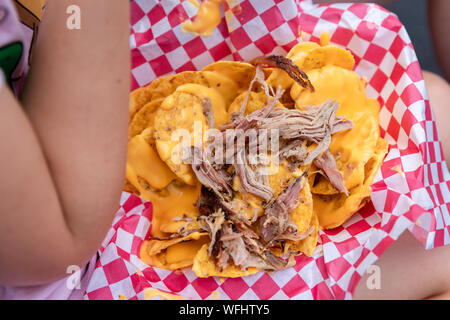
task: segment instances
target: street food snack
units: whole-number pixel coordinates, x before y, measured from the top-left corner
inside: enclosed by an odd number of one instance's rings
[[[189,267],[199,276],[239,277],[261,271],[280,270],[293,265],[297,254],[313,255],[321,228],[333,228],[341,225],[364,205],[370,197],[372,183],[387,151],[387,142],[380,137],[378,125],[379,102],[366,96],[364,81],[353,71],[354,59],[349,51],[330,45],[305,42],[293,47],[286,57],[278,56],[258,57],[249,63],[225,61],[216,62],[199,71],[189,71],[156,79],[149,86],[131,92],[129,138],[125,190],[152,202],[153,210],[151,237],[142,244],[139,257],[145,262],[153,266],[172,270]]]

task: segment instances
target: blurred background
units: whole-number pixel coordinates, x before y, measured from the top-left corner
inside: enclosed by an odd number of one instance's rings
[[[426,70],[431,71],[443,76],[443,73],[437,62],[433,47],[428,24],[427,5],[427,1],[434,1],[432,0],[397,0],[383,7],[396,14],[404,25],[411,39],[417,54],[421,67]]]

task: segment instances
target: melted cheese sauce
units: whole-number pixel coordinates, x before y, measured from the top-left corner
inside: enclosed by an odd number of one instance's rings
[[[196,255],[200,248],[209,241],[206,233],[194,232],[183,238],[175,238],[168,240],[159,240],[155,239],[144,241],[140,248],[139,256],[141,260],[150,265],[161,268],[166,268],[172,270],[177,270],[191,266]]]
[[[215,98],[218,100],[223,100],[226,106],[229,106],[233,101],[236,96],[236,93],[240,91],[240,89],[235,81],[224,75],[217,72],[207,71],[201,71],[210,86],[211,90],[216,91],[211,96],[215,96],[220,93],[221,98]],[[216,101],[216,105],[223,102]],[[206,95],[206,92],[202,93]],[[220,115],[215,115],[216,117]]]
[[[329,148],[335,157],[338,168],[343,175],[346,188],[350,189],[364,183],[364,165],[373,155],[379,136],[378,116],[379,106],[377,100],[367,98],[365,90],[365,83],[355,72],[339,67],[328,64],[321,68],[308,71],[308,76],[315,89],[314,92],[303,90],[296,84],[292,85],[291,96],[296,102],[296,108],[311,105],[319,105],[331,98],[339,102],[338,116],[344,116],[353,122],[353,129],[334,134]],[[332,194],[337,192],[324,178],[313,188],[313,192],[321,194]]]
[[[189,0],[190,3],[194,5],[194,6],[198,8],[200,5],[198,1],[196,0]]]
[[[200,194],[201,185],[198,183],[194,186],[189,186],[187,185],[179,187],[173,184],[169,185],[167,188],[167,193],[163,194],[152,192],[148,192],[145,194],[146,200],[152,201],[153,207],[152,230],[152,235],[158,237],[168,236],[167,233],[176,232],[180,225],[173,222],[173,218],[185,215],[195,217],[199,215],[198,208],[194,205]]]
[[[323,211],[324,215],[313,215],[312,200],[307,183],[299,198],[301,205],[291,213],[291,218],[301,232],[306,231],[315,220],[329,226],[337,223],[337,219],[361,207],[361,199],[370,195],[370,187],[367,183],[367,162],[374,157],[374,150],[384,150],[379,144],[378,114],[379,106],[376,100],[366,98],[365,83],[353,70],[354,60],[350,53],[340,48],[328,45],[330,38],[329,34],[323,34],[320,40],[322,47],[315,43],[307,42],[294,46],[287,56],[306,72],[316,91],[312,92],[299,86],[282,70],[274,69],[266,81],[274,87],[279,85],[289,90],[297,108],[312,105],[319,105],[331,98],[339,102],[338,116],[343,116],[353,121],[354,129],[333,135],[330,150],[336,157],[338,168],[344,176],[345,185],[351,192],[348,198],[342,195],[337,198],[327,190],[330,186],[329,182],[324,183],[322,197],[314,199],[314,212]],[[155,130],[156,150],[150,145],[143,134],[135,136],[129,143],[127,167],[127,179],[139,192],[142,198],[153,203],[152,236],[163,238],[175,233],[185,222],[172,220],[176,217],[188,216],[197,217],[199,213],[195,205],[200,193],[201,186],[187,163],[183,168],[175,167],[168,161],[179,142],[170,140],[173,130],[184,128],[196,136],[195,122],[200,122],[201,141],[206,142],[208,126],[202,107],[205,97],[210,99],[216,127],[227,122],[231,112],[239,110],[245,93],[235,78],[228,76],[228,67],[221,72],[201,71],[207,83],[203,85],[190,83],[178,86],[175,92],[164,99],[156,113],[154,126]],[[193,269],[206,276],[213,275],[232,277],[244,275],[241,270],[230,270],[225,274],[218,270],[207,254],[208,237],[199,235],[163,248],[156,254],[148,255],[149,241],[145,241],[140,254],[141,259],[154,266],[172,269],[187,267],[194,263]],[[199,13],[194,21],[185,23],[191,31],[199,34],[212,32],[209,28],[220,19],[219,1],[205,0],[200,4]],[[269,184],[277,196],[292,179],[302,174],[302,169],[292,173],[284,163],[276,167],[270,166]],[[263,214],[261,198],[250,194],[236,193],[235,204],[250,220],[257,210],[258,217]],[[264,106],[265,94],[251,92],[247,113]],[[235,177],[233,187],[235,191],[240,190],[239,180]],[[307,241],[315,244],[317,239],[312,236]],[[191,146],[196,142],[191,140]]]
[[[200,184],[198,183],[193,186],[186,185],[181,183],[171,183],[176,177],[173,173],[159,157],[150,145],[146,143],[142,136],[138,135],[129,141],[129,147],[126,171],[127,180],[138,190],[141,198],[152,202],[153,206],[152,235],[156,237],[164,237],[171,232],[175,232],[181,226],[182,222],[175,223],[172,221],[174,217],[186,215],[194,217],[198,216],[198,210],[194,205],[200,193]]]
[[[185,261],[191,264],[195,256],[205,242],[210,240],[205,237],[204,241],[189,241],[176,244],[167,248],[166,253],[165,259],[167,264],[173,264]]]
[[[190,93],[177,90],[163,101],[160,108],[156,111],[154,123],[154,137],[156,141],[156,149],[160,157],[177,176],[182,181],[190,185],[194,185],[196,180],[193,172],[191,168],[188,164],[183,163],[183,158],[188,150],[188,146],[200,145],[203,143],[202,138],[203,132],[208,131],[207,121],[203,113],[202,100],[198,97]]]
[[[210,99],[215,121],[216,127],[219,127],[227,121],[228,115],[226,109],[227,109],[226,102],[224,96],[229,96],[231,91],[225,87],[228,85],[233,89],[233,85],[232,81],[225,77],[221,77],[217,73],[209,72],[204,72],[207,80],[213,88],[207,87],[202,85],[194,84],[186,84],[181,86],[177,88],[177,91],[182,92],[188,93],[198,97],[201,100],[208,98]],[[223,88],[221,92],[216,88],[218,83],[225,84],[223,85],[219,86]]]
[[[129,141],[127,158],[126,175],[127,179],[139,190],[143,189],[139,182],[139,177],[145,179],[150,185],[152,187],[156,189],[163,189],[172,181],[177,177],[175,175],[159,157],[155,150],[146,142],[143,136],[137,135]],[[148,166],[150,162],[152,165]]]
[[[158,237],[165,237],[167,233],[174,232],[182,225],[182,222],[175,223],[171,220],[175,217],[186,215],[194,217],[198,216],[198,210],[194,205],[200,193],[201,184],[197,183],[193,186],[191,186],[175,181],[176,177],[173,173],[159,157],[150,145],[146,143],[142,136],[138,135],[129,141],[129,147],[126,171],[127,180],[138,190],[141,198],[152,202],[153,206],[152,235]]]
[[[393,171],[399,174],[400,176],[405,177],[405,173],[404,173],[400,164],[396,165],[390,168]]]
[[[320,37],[320,44],[322,47],[328,45],[329,45],[330,39],[330,33],[328,32],[323,32]]]
[[[342,156],[336,161],[344,163],[351,169],[356,168],[358,163],[367,162],[372,155],[379,135],[378,120],[378,116],[379,106],[377,100],[367,98],[365,91],[365,84],[355,72],[331,65],[328,65],[320,69],[311,70],[308,74],[308,76],[315,89],[315,92],[300,89],[297,85],[292,86],[291,95],[296,102],[296,106],[299,108],[310,105],[319,105],[331,98],[339,102],[338,116],[344,116],[348,119],[352,120],[354,126],[352,130],[339,133],[333,136],[330,150],[334,155],[338,154]]]
[[[197,84],[185,84],[178,87],[175,93],[165,98],[160,107],[163,116],[157,117],[155,125],[159,128],[170,127],[171,130],[163,131],[156,141],[157,151],[147,142],[143,133],[134,137],[129,141],[126,174],[127,179],[139,192],[141,198],[153,202],[152,235],[156,237],[164,237],[176,231],[183,224],[182,220],[174,223],[173,218],[185,215],[194,217],[198,216],[198,210],[194,205],[198,198],[201,186],[196,180],[191,171],[190,185],[179,183],[170,183],[178,178],[168,166],[165,161],[173,156],[173,150],[180,142],[171,140],[173,129],[184,128],[193,133],[191,137],[191,145],[195,144],[198,134],[202,135],[203,143],[207,139],[206,133],[208,129],[201,105],[201,101],[205,98],[209,98],[213,109],[216,127],[228,121],[227,107],[240,89],[233,80],[216,72],[204,71],[203,73],[210,87]],[[169,113],[175,106],[189,104],[192,108],[182,108],[181,112]],[[200,133],[194,131],[193,125],[196,121],[201,124]],[[187,245],[181,244],[177,247],[187,249]],[[174,250],[168,250],[168,256],[171,257],[171,252]]]
[[[193,21],[186,21],[182,23],[181,27],[181,31],[187,33],[191,33],[197,36],[211,36],[215,28],[219,25],[221,21],[220,4],[220,0],[203,0],[200,5],[196,16]]]
[[[309,42],[304,42],[296,45],[290,50],[286,57],[290,59],[294,62],[301,68],[303,64],[303,61],[308,54],[311,50],[320,47],[317,43]],[[274,69],[269,77],[268,76],[267,82],[275,88],[280,86],[284,89],[290,88],[294,84],[294,80],[284,71],[279,69]]]

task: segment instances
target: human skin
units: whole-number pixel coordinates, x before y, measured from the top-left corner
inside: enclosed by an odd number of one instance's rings
[[[436,55],[444,75],[447,81],[450,81],[450,42],[445,40],[450,30],[450,22],[449,18],[450,14],[450,2],[447,0],[428,0],[428,17],[430,30]]]
[[[379,267],[379,288],[374,288],[369,285],[375,275],[370,273],[365,273],[357,285],[354,294],[353,298],[357,300],[379,299],[388,300],[450,299],[450,246],[445,246],[436,248],[429,250],[425,250],[422,244],[407,230],[380,256],[382,257],[373,264]]]
[[[83,265],[95,252],[108,229],[116,209],[124,176],[126,145],[126,135],[129,80],[125,75],[129,75],[128,18],[128,1],[77,0],[82,12],[82,30],[66,30],[65,25],[67,17],[65,10],[72,1],[60,0],[47,0],[47,12],[42,23],[32,67],[21,100],[17,101],[6,87],[0,91],[0,147],[2,151],[0,158],[1,192],[4,198],[0,202],[0,240],[3,245],[0,250],[0,266],[0,285],[27,285],[44,283],[63,277],[69,265]],[[369,275],[365,275],[356,288],[354,299],[368,298],[400,299],[413,298],[449,298],[450,283],[440,280],[449,278],[450,267],[441,261],[450,261],[450,253],[447,247],[425,251],[413,237],[405,232],[376,263],[381,269],[381,290],[369,290],[365,284]],[[441,79],[434,81],[424,74],[435,115],[446,111],[445,100],[432,93],[439,93],[445,98]],[[450,137],[443,135],[445,128],[437,121],[444,147],[448,146]],[[418,265],[418,267],[405,269],[405,265]],[[424,267],[429,278],[424,277]]]
[[[63,277],[69,265],[83,266],[95,253],[107,233],[119,204],[121,189],[124,180],[127,142],[128,98],[130,82],[129,17],[129,0],[76,0],[81,10],[81,30],[69,30],[66,26],[67,15],[66,8],[74,2],[70,0],[48,0],[33,58],[33,63],[19,102],[5,85],[0,92],[0,175],[2,179],[0,186],[0,244],[0,284],[19,286],[46,283]]]

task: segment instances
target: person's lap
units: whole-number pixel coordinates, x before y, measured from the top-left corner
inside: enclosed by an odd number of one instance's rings
[[[450,246],[446,246],[429,250],[425,250],[423,246],[409,231],[405,231],[386,251],[375,264],[379,267],[380,285],[379,289],[369,289],[367,282],[371,280],[371,274],[365,274],[356,287],[353,298],[358,299],[422,299],[426,298],[443,299],[450,299]],[[450,126],[446,123],[449,118],[450,104],[449,106],[450,87],[446,80],[435,74],[426,71],[423,73],[430,100],[430,104],[434,112],[445,158],[448,165],[450,157]]]

